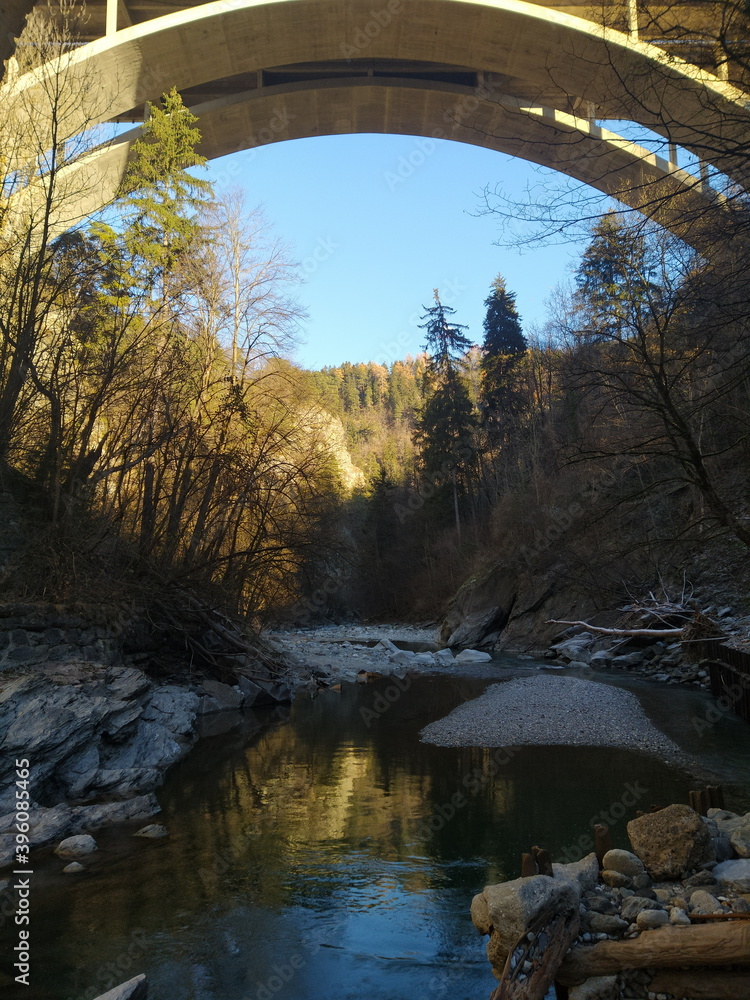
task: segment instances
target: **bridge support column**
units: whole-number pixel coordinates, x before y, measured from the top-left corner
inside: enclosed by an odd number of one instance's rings
[[[637,0],[628,0],[628,29],[630,37],[635,40],[638,40],[639,36],[638,11],[637,4]]]
[[[117,29],[118,5],[118,0],[106,0],[106,10],[105,33],[108,36],[116,33]]]

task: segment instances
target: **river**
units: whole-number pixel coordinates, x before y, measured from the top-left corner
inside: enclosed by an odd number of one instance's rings
[[[473,1000],[489,996],[494,984],[481,940],[468,917],[472,896],[486,884],[518,876],[520,853],[536,843],[549,848],[554,858],[571,860],[590,850],[592,823],[609,819],[616,846],[628,846],[625,825],[639,807],[687,801],[688,790],[715,778],[724,783],[728,809],[750,810],[750,729],[731,715],[709,725],[711,700],[706,694],[624,678],[616,681],[636,692],[650,718],[696,760],[694,765],[675,766],[633,750],[543,747],[492,750],[438,747],[419,742],[420,729],[486,689],[487,679],[428,676],[410,679],[399,692],[388,679],[297,699],[290,711],[267,710],[226,734],[204,738],[169,774],[159,796],[170,837],[156,842],[132,838],[134,828],[101,831],[84,875],[64,875],[59,859],[39,851],[32,881],[32,986],[14,985],[10,956],[16,929],[7,921],[0,931],[2,995],[10,1000],[87,1000],[142,971],[148,975],[151,1000]],[[507,677],[537,673],[535,666],[505,658]]]

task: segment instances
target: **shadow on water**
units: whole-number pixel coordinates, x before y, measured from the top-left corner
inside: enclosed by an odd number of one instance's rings
[[[170,837],[163,841],[133,840],[131,830],[100,831],[98,851],[83,876],[62,876],[62,862],[50,855],[37,863],[33,884],[31,988],[16,987],[6,979],[2,996],[50,1000],[87,1000],[142,971],[148,974],[153,1000],[347,1000],[367,996],[375,1000],[472,1000],[490,994],[493,984],[483,945],[469,922],[470,898],[487,883],[518,875],[519,854],[533,843],[547,845],[554,857],[574,859],[590,850],[592,822],[609,821],[616,845],[627,846],[625,824],[639,806],[685,800],[696,775],[635,751],[570,747],[446,748],[420,743],[420,729],[486,689],[487,679],[423,677],[396,684],[393,678],[296,701],[289,715],[268,713],[227,733],[204,738],[189,757],[171,771],[159,796]],[[724,719],[698,739],[690,717],[705,715],[710,702],[705,695],[629,684],[657,724],[708,767],[727,759],[729,806],[745,807],[750,760],[747,734]],[[8,921],[1,930],[2,976],[10,976],[15,930]]]

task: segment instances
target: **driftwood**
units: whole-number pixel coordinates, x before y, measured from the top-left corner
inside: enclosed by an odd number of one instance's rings
[[[750,975],[746,972],[738,972],[718,970],[695,970],[689,971],[666,970],[657,972],[648,987],[651,993],[668,994],[689,1000],[750,1000]]]
[[[633,629],[617,628],[610,628],[595,626],[583,621],[551,620],[547,620],[546,624],[558,624],[570,626],[580,626],[587,630],[601,634],[626,637],[635,636],[662,638],[681,638],[685,631],[685,627],[666,629],[637,628]]]
[[[556,978],[567,986],[577,985],[594,976],[610,975],[627,968],[637,969],[650,967],[671,969],[685,967],[731,965],[750,965],[750,924],[746,921],[730,921],[687,927],[666,927],[642,933],[638,938],[619,941],[603,941],[595,945],[574,948],[564,959]]]
[[[531,923],[508,955],[499,985],[491,995],[490,1000],[543,1000],[556,977],[557,970],[571,944],[579,932],[579,912],[551,914],[549,911],[540,915]]]

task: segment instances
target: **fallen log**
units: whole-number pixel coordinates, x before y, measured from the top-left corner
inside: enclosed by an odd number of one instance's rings
[[[579,626],[596,633],[608,635],[629,637],[635,636],[662,638],[680,638],[685,632],[685,627],[666,629],[654,629],[642,628],[638,629],[610,628],[594,626],[589,623],[582,621],[552,620],[547,620],[545,624],[560,624],[570,626]]]
[[[593,946],[582,946],[572,949],[566,956],[557,974],[558,981],[568,986],[579,985],[591,977],[613,974],[625,969],[652,968],[670,969],[685,967],[731,965],[750,965],[750,924],[744,920],[682,927],[667,927],[643,932],[640,936],[634,939],[618,941],[603,941]]]
[[[745,972],[738,972],[718,970],[695,970],[688,972],[677,970],[666,970],[657,972],[648,987],[650,992],[660,994],[668,994],[689,1000],[750,1000],[750,976]]]

